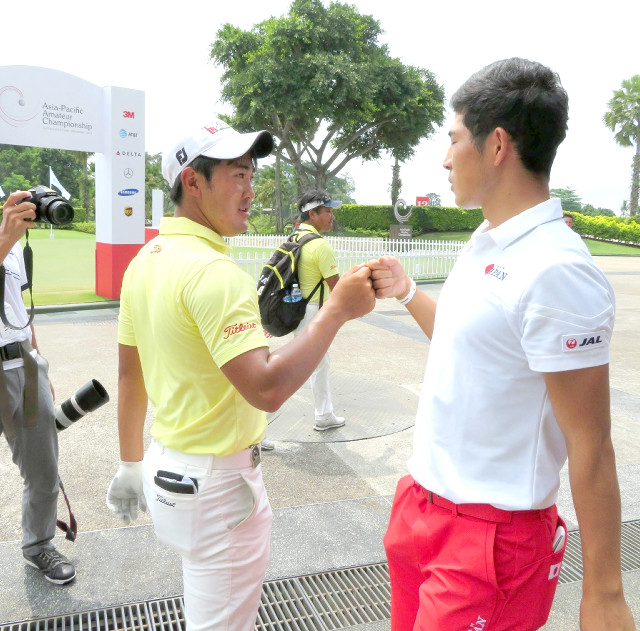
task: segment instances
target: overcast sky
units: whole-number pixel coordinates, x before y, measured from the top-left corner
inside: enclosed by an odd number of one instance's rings
[[[602,121],[609,100],[624,80],[640,72],[637,26],[640,21],[639,0],[610,0],[596,5],[575,0],[538,0],[524,4],[510,0],[458,0],[454,2],[407,0],[358,0],[351,3],[380,20],[391,55],[408,64],[431,70],[445,89],[447,101],[458,86],[475,71],[497,59],[518,56],[542,62],[558,72],[570,98],[569,136],[561,146],[552,172],[551,187],[574,189],[584,202],[618,211],[623,200],[628,199],[633,149],[619,147]],[[210,45],[219,27],[227,21],[246,30],[272,15],[280,16],[288,11],[290,0],[246,0],[237,3],[220,0],[174,2],[134,0],[94,4],[78,0],[32,1],[27,4],[3,1],[0,43],[0,65],[42,66],[69,73],[101,86],[111,85],[142,90],[146,93],[146,151],[159,154],[184,130],[207,123],[218,112],[230,111],[220,100],[220,71],[209,59]],[[402,196],[409,205],[428,192],[439,193],[445,206],[454,204],[442,163],[448,144],[449,115],[446,125],[432,138],[421,143],[413,159],[401,166]],[[389,203],[391,157],[375,162],[352,161],[344,170],[355,178],[357,203]]]

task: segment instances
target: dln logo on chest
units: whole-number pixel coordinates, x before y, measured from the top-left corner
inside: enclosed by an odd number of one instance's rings
[[[498,279],[498,280],[503,281],[508,275],[508,274],[503,266],[494,264],[489,264],[485,269],[485,275],[488,275]]]

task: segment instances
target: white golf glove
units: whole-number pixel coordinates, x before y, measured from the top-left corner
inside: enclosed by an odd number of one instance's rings
[[[138,508],[143,512],[147,510],[147,506],[143,491],[142,475],[143,469],[143,462],[127,462],[121,461],[120,466],[108,489],[106,500],[107,507],[128,524],[138,518]]]

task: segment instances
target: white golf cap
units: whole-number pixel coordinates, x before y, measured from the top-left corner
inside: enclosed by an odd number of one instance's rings
[[[261,158],[270,154],[273,149],[274,143],[271,133],[264,130],[248,133],[239,133],[222,121],[216,120],[213,124],[202,127],[192,135],[185,138],[163,154],[162,165],[162,175],[172,187],[183,169],[199,156],[228,160],[243,156],[253,148],[257,158]]]
[[[322,197],[308,202],[301,208],[299,212],[302,213],[321,207],[328,207],[333,209],[341,207],[342,202],[338,200],[333,200],[327,195],[323,195]]]

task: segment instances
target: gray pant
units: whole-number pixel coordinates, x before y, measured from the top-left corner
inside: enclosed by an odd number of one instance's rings
[[[48,547],[55,534],[56,525],[58,490],[58,441],[54,418],[54,406],[48,376],[48,361],[37,354],[38,372],[38,415],[36,427],[24,428],[24,397],[25,375],[23,367],[5,370],[10,409],[13,411],[13,421],[16,435],[15,439],[7,439],[14,462],[19,468],[24,483],[22,505],[22,528],[23,532],[22,549],[29,554],[35,554]],[[0,432],[4,431],[0,423]]]

